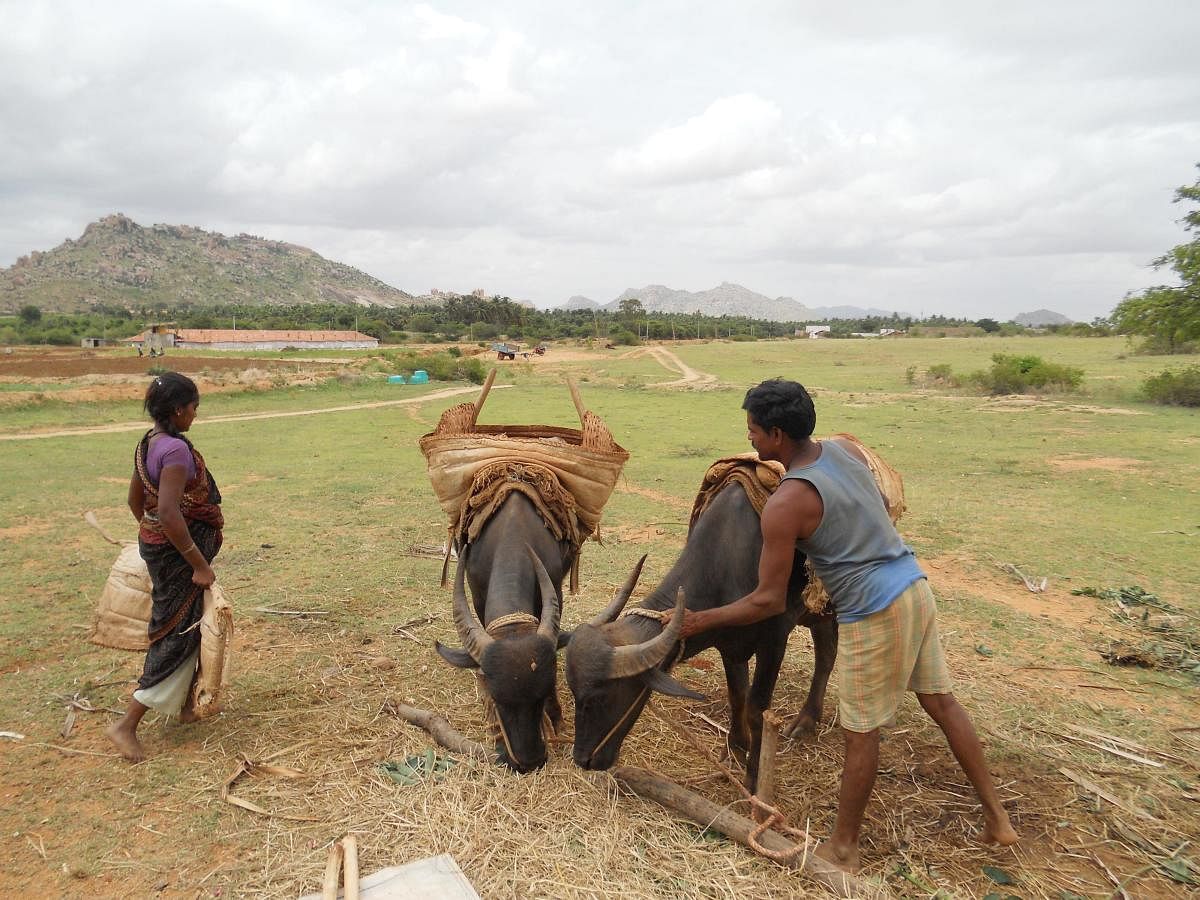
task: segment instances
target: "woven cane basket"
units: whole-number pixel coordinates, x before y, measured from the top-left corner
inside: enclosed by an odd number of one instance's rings
[[[580,429],[541,425],[477,425],[477,417],[494,379],[493,369],[477,401],[454,406],[444,412],[436,429],[419,439],[434,492],[452,526],[458,521],[477,475],[483,467],[504,460],[539,464],[550,469],[574,499],[582,538],[595,531],[605,505],[630,454],[615,441],[600,416],[584,408],[574,385],[568,383],[582,424]]]

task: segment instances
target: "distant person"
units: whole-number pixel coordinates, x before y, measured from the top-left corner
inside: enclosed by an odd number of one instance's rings
[[[144,352],[143,347],[140,343],[136,345],[136,350],[138,357],[144,357]]]
[[[202,594],[216,580],[211,564],[222,543],[223,521],[220,492],[202,457],[184,435],[194,421],[200,400],[198,389],[189,377],[170,371],[154,378],[145,393],[144,408],[155,424],[136,445],[134,471],[129,485],[128,505],[139,526],[139,551],[148,568],[152,584],[152,612],[148,627],[150,643],[141,678],[123,717],[105,731],[125,759],[138,763],[145,755],[136,733],[143,715],[152,708],[166,715],[180,715],[197,667],[200,639],[198,624],[203,609]],[[194,721],[195,717],[185,710],[179,720]]]
[[[769,380],[751,389],[744,398],[749,439],[761,459],[781,462],[788,470],[761,514],[762,546],[756,590],[728,606],[686,613],[681,638],[713,629],[753,623],[785,612],[787,587],[796,547],[807,555],[830,597],[839,626],[839,715],[846,743],[837,817],[832,835],[813,852],[851,874],[860,868],[859,838],[864,812],[879,769],[880,727],[891,720],[906,691],[914,691],[921,706],[943,732],[954,755],[981,800],[984,823],[981,840],[1006,846],[1019,840],[999,799],[971,719],[955,698],[939,639],[934,599],[924,574],[892,523],[886,504],[861,451],[850,442],[834,439],[812,440],[817,414],[806,388],[793,381]]]

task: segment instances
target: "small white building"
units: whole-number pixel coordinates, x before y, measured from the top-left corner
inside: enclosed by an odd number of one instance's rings
[[[804,333],[807,338],[812,339],[817,339],[831,333],[831,326],[826,324],[810,325],[804,325]],[[801,334],[797,328],[796,335]]]

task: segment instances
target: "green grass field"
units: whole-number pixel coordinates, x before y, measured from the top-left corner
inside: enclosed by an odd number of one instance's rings
[[[982,896],[995,887],[979,871],[988,860],[1020,875],[1022,897],[1102,896],[1114,888],[1097,868],[1057,848],[1107,834],[1128,816],[1055,774],[1063,759],[1123,798],[1142,797],[1156,824],[1132,823],[1161,848],[1200,838],[1193,795],[1200,792],[1194,742],[1196,678],[1180,671],[1108,668],[1096,653],[1115,632],[1109,606],[1069,594],[1072,588],[1139,586],[1179,609],[1184,629],[1200,623],[1200,413],[1139,402],[1139,381],[1177,361],[1131,356],[1123,339],[922,339],[697,343],[670,348],[692,368],[717,376],[717,389],[698,391],[652,387],[678,378],[649,356],[611,351],[503,365],[480,422],[575,425],[565,374],[632,455],[605,513],[601,543],[582,550],[582,596],[565,599],[566,628],[599,607],[641,554],[650,552],[643,587],[667,571],[683,541],[691,502],[709,461],[749,450],[740,403],[746,387],[775,375],[802,380],[815,394],[819,435],[848,431],[879,451],[904,476],[908,508],[900,529],[930,570],[942,607],[943,633],[962,693],[1008,778],[1030,851],[1015,858],[987,850],[939,864],[937,840],[884,834],[894,812],[877,794],[870,871],[901,894],[920,895],[896,865],[955,896]],[[43,402],[0,412],[0,729],[26,734],[25,742],[0,741],[0,793],[9,812],[0,845],[15,863],[0,879],[0,895],[34,883],[62,895],[147,894],[162,877],[178,892],[292,896],[318,888],[327,842],[356,827],[435,852],[451,848],[484,896],[600,896],[594,884],[560,892],[498,864],[469,834],[449,840],[417,822],[430,799],[397,796],[386,823],[347,808],[331,813],[290,782],[275,784],[270,802],[331,819],[320,827],[255,817],[215,800],[215,789],[242,753],[261,754],[344,728],[346,765],[305,762],[323,773],[323,790],[376,791],[359,763],[426,746],[423,734],[396,724],[381,738],[377,708],[389,696],[412,696],[478,737],[481,715],[467,675],[444,666],[428,646],[435,636],[455,643],[447,594],[436,585],[442,561],[409,552],[442,543],[446,531],[416,443],[447,406],[474,396],[314,415],[221,422],[221,416],[314,410],[422,396],[447,385],[388,386],[379,375],[349,376],[319,386],[205,396],[191,436],[225,492],[226,543],[215,568],[235,599],[240,637],[235,700],[228,714],[195,730],[144,728],[153,759],[135,768],[105,757],[104,714],[83,715],[72,738],[59,738],[65,698],[78,693],[98,706],[121,707],[142,657],[87,644],[87,626],[116,551],[82,522],[89,509],[116,538],[136,536],[124,499],[137,430],[12,441],[25,433],[141,421],[140,404]],[[1080,393],[1014,400],[910,385],[907,372],[947,363],[960,373],[987,367],[995,352],[1033,354],[1086,371]],[[611,891],[628,896],[786,896],[815,888],[780,880],[780,870],[732,847],[719,855],[747,879],[728,891],[682,873],[677,879],[609,874]],[[1188,761],[1149,775],[1126,760],[1072,746],[1050,755],[1030,723],[1052,732],[1076,721]],[[1163,852],[1114,839],[1107,861],[1125,875],[1148,866],[1128,888],[1135,896],[1172,896],[1189,887],[1162,874]],[[841,741],[823,733],[808,790],[822,790],[823,805],[795,799],[817,830],[828,828]],[[563,747],[551,767],[528,782],[606,796],[606,788],[582,784]],[[809,665],[802,649],[789,657],[776,703],[795,711]],[[624,797],[607,813],[632,832],[667,815]],[[633,761],[655,758],[654,729],[644,718],[625,751]],[[396,636],[394,626],[428,612],[440,616],[417,644]],[[909,707],[900,723],[935,754],[946,750]],[[723,694],[719,665],[687,673],[717,699]],[[364,871],[395,863],[395,853],[366,839]],[[1047,594],[1029,595],[1003,564],[1050,583]],[[706,859],[695,829],[675,828],[680,851]],[[487,773],[477,789],[502,796],[515,780]],[[1019,671],[1026,666],[1086,668],[1092,675],[1060,676]],[[399,663],[385,678],[363,666],[381,654]],[[313,611],[315,618],[284,618],[261,608]],[[904,782],[878,789],[900,808]],[[1112,691],[1077,689],[1084,680],[1114,684]],[[781,784],[801,789],[801,774],[784,773]],[[236,860],[197,885],[227,855]],[[1064,808],[1043,811],[1048,791]]]

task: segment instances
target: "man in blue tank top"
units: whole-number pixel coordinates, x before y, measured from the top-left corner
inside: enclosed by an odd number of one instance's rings
[[[812,440],[816,412],[806,389],[796,382],[771,379],[750,390],[744,399],[749,439],[761,459],[782,462],[788,472],[760,516],[763,543],[756,590],[732,604],[685,615],[682,637],[717,628],[750,624],[786,611],[786,587],[797,545],[809,558],[830,596],[839,625],[839,712],[845,740],[845,756],[836,822],[831,837],[816,848],[816,854],[851,873],[860,868],[859,837],[864,813],[879,767],[880,726],[891,720],[906,690],[915,692],[922,707],[942,730],[956,759],[975,789],[983,807],[983,841],[1008,846],[1019,840],[1000,801],[971,720],[954,696],[937,632],[934,600],[923,572],[896,530],[863,453],[850,442],[837,439]]]

